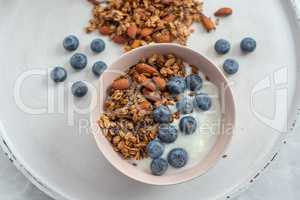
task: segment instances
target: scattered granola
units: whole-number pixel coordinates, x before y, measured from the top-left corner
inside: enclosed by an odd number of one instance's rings
[[[131,67],[126,74],[116,79],[113,83],[105,102],[105,112],[100,118],[98,122],[99,125],[103,130],[104,135],[113,146],[114,150],[120,154],[125,159],[132,159],[139,160],[147,157],[147,152],[146,150],[147,144],[155,138],[157,133],[159,124],[155,122],[152,116],[152,112],[157,106],[164,105],[174,105],[176,101],[176,97],[172,97],[166,89],[165,90],[166,83],[170,77],[175,75],[180,76],[185,76],[183,61],[172,54],[166,55],[161,55],[155,54],[146,59],[142,59],[139,63]],[[173,117],[175,119],[179,119],[179,113],[175,113]]]
[[[209,31],[215,29],[215,23],[208,17],[202,14],[203,3],[198,0],[110,0],[106,1],[88,0],[90,2],[94,5],[93,12],[93,17],[89,22],[89,26],[85,29],[88,33],[97,30],[103,35],[109,36],[115,43],[124,45],[127,51],[152,42],[163,43],[176,42],[182,44],[186,44],[187,38],[194,31],[190,28],[193,22],[202,23],[206,30]]]

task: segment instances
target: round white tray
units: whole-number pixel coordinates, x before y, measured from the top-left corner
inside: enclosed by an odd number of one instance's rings
[[[188,46],[206,55],[220,65],[225,58],[232,57],[239,59],[241,67],[239,73],[229,78],[232,82],[232,87],[235,94],[237,115],[237,122],[233,139],[224,157],[207,174],[187,183],[173,186],[157,187],[142,184],[129,179],[121,174],[108,163],[98,150],[88,127],[89,112],[79,114],[74,111],[74,106],[86,107],[91,97],[74,101],[69,94],[70,82],[77,80],[86,80],[95,85],[97,81],[89,68],[79,73],[71,70],[67,63],[71,54],[65,52],[61,47],[62,38],[71,33],[80,36],[81,44],[80,50],[90,56],[90,64],[99,59],[110,63],[123,53],[121,49],[107,40],[107,50],[100,55],[93,55],[88,49],[91,39],[98,36],[97,34],[86,35],[83,30],[90,16],[90,6],[86,1],[62,0],[42,1],[36,0],[0,1],[0,58],[1,74],[0,87],[2,94],[0,101],[1,139],[0,145],[17,167],[36,185],[46,193],[58,200],[100,199],[193,199],[197,196],[202,199],[229,199],[238,194],[252,184],[264,171],[277,156],[279,147],[283,144],[288,133],[292,131],[298,117],[300,97],[297,93],[299,86],[297,78],[299,74],[298,61],[296,56],[299,52],[298,27],[298,15],[294,1],[269,0],[239,1],[211,0],[205,2],[205,12],[210,13],[222,6],[231,6],[234,10],[234,15],[221,21],[216,32],[207,35],[199,25],[195,25],[196,31],[189,41]],[[55,87],[47,76],[47,68],[56,65],[63,65],[69,70],[69,77],[65,83]],[[251,36],[257,39],[258,47],[255,53],[245,56],[240,53],[239,42],[244,36]],[[214,41],[222,37],[231,41],[233,48],[228,56],[217,56],[213,49]]]

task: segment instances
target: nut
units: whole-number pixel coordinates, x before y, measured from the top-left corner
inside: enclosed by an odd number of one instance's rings
[[[153,29],[151,28],[145,28],[141,30],[140,34],[144,37],[150,36],[153,32]]]
[[[151,91],[155,91],[156,90],[156,86],[152,81],[142,74],[139,74],[135,76],[136,81],[141,84],[146,88]]]
[[[112,88],[116,90],[125,90],[129,88],[130,84],[129,80],[127,79],[117,79],[119,80],[115,80],[112,84]]]
[[[156,69],[153,67],[147,64],[143,63],[140,63],[136,65],[136,71],[140,73],[145,73],[151,75],[157,74],[158,73],[157,69]]]
[[[102,26],[99,28],[99,32],[103,35],[109,35],[113,33],[113,30],[108,26]]]
[[[163,78],[159,77],[153,77],[152,79],[158,88],[163,90],[163,88],[164,90],[166,86],[166,82]]]
[[[163,20],[169,23],[174,21],[176,18],[176,16],[172,14],[171,14],[167,15],[167,16],[163,18]]]
[[[128,40],[125,36],[115,35],[112,39],[115,43],[120,44],[125,44]]]
[[[130,25],[127,29],[127,34],[129,37],[134,39],[136,37],[138,30],[137,26],[134,24],[132,25]]]
[[[217,17],[224,17],[232,15],[233,11],[231,8],[225,7],[224,8],[220,8],[220,9],[216,11],[214,15]]]
[[[161,100],[161,97],[159,93],[157,92],[153,92],[145,88],[143,90],[143,94],[149,101],[156,102]]]
[[[205,31],[209,32],[215,29],[215,24],[212,20],[212,19],[202,14],[201,16],[201,20],[203,27],[207,30]]]

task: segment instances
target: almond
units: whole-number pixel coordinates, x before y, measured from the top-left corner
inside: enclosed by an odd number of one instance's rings
[[[201,20],[203,27],[207,30],[205,31],[209,32],[215,29],[215,24],[212,19],[202,14],[201,16]]]
[[[163,78],[159,77],[153,77],[153,79],[152,79],[158,88],[163,90],[163,88],[164,90],[166,86],[166,82]]]
[[[151,91],[155,91],[156,90],[156,86],[152,81],[142,74],[139,74],[135,76],[135,80],[146,88]]]
[[[145,28],[141,30],[140,34],[144,37],[150,36],[153,32],[153,29],[151,28]]]
[[[131,49],[137,48],[141,46],[142,46],[142,41],[140,40],[134,40],[130,47],[133,48]]]
[[[163,20],[169,23],[174,21],[176,18],[176,16],[172,14],[171,14],[167,15],[167,16],[163,18]]]
[[[129,88],[130,84],[129,80],[124,78],[123,79],[119,79],[114,81],[112,84],[112,88],[116,90],[125,90]]]
[[[151,75],[157,74],[158,73],[157,69],[156,69],[153,67],[147,64],[143,63],[138,63],[140,64],[137,64],[135,69],[136,69],[137,72],[141,73],[145,73]]]
[[[117,35],[115,35],[112,39],[115,43],[120,44],[125,44],[128,40],[125,36]]]
[[[159,93],[158,92],[154,92],[147,90],[149,89],[144,88],[143,90],[143,94],[149,101],[156,102],[161,100],[161,97]]]
[[[127,34],[129,37],[134,39],[136,37],[138,30],[137,26],[134,24],[132,25],[130,25],[127,29]]]
[[[233,12],[234,11],[230,8],[226,7],[222,8],[220,8],[220,9],[216,11],[214,15],[217,17],[223,17],[230,16]]]
[[[171,36],[169,32],[164,32],[166,33],[157,33],[153,35],[153,40],[158,43],[168,43],[172,41]]]
[[[108,26],[104,26],[106,25],[102,26],[99,28],[99,32],[103,35],[109,35],[113,33],[113,30]]]

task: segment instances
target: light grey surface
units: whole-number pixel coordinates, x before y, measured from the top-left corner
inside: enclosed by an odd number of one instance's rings
[[[287,144],[282,149],[277,159],[263,176],[259,178],[250,189],[245,192],[239,197],[236,199],[241,200],[293,200],[300,199],[300,193],[299,189],[300,185],[300,156],[299,158],[300,150],[300,134],[295,134],[290,136]],[[3,200],[50,200],[52,199],[45,195],[32,185],[9,161],[1,151],[0,156],[0,199]]]

